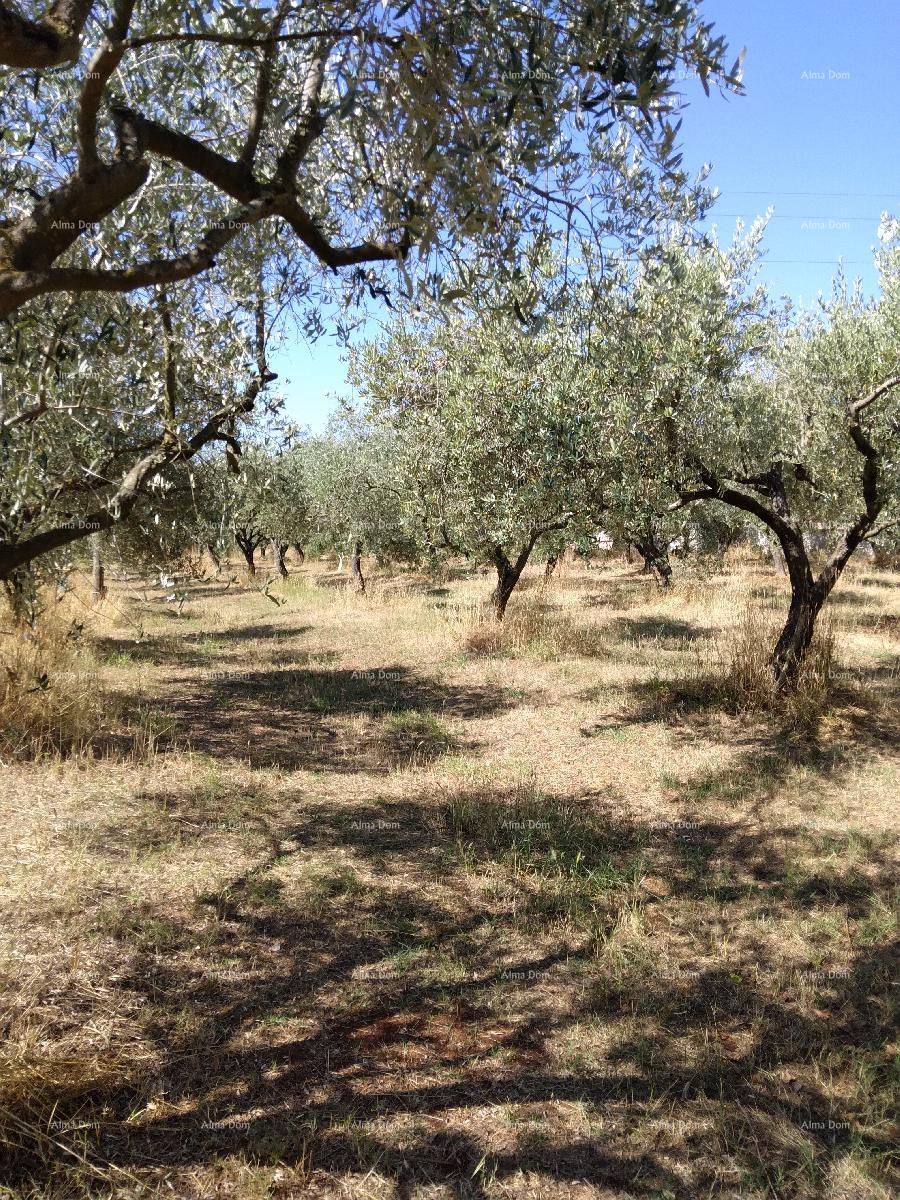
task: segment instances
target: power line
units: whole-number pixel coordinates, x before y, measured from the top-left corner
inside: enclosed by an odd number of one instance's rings
[[[839,216],[819,217],[800,214],[773,214],[770,219],[793,220],[801,221],[820,222],[827,220],[838,222],[851,221],[877,223],[881,216],[874,217],[864,216]],[[739,218],[747,215],[743,213],[711,212],[710,218],[716,216],[730,218]]]
[[[776,189],[754,190],[726,188],[720,188],[720,194],[749,195],[811,196],[822,197],[886,198],[895,199],[900,199],[900,193],[876,192],[840,192],[818,191],[784,191]]]

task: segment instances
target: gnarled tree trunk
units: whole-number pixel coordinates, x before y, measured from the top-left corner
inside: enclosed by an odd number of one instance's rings
[[[490,597],[490,603],[494,611],[495,620],[503,622],[507,605],[526,565],[537,536],[536,534],[520,551],[515,562],[511,562],[502,547],[498,545],[494,546],[492,555],[497,574],[497,583]]]
[[[508,602],[518,582],[538,539],[544,534],[565,529],[574,514],[566,513],[555,520],[530,530],[527,541],[522,545],[514,562],[510,560],[501,545],[495,543],[490,554],[497,573],[497,583],[490,597],[490,603],[497,621],[502,623]]]
[[[256,544],[254,540],[244,534],[235,532],[235,540],[237,545],[245,559],[248,572],[252,575],[256,575],[256,565],[254,559]]]
[[[644,561],[643,574],[655,573],[662,587],[667,588],[671,586],[672,576],[672,570],[667,551],[660,547],[653,535],[645,535],[635,544]]]
[[[100,532],[95,532],[90,537],[92,564],[92,577],[91,600],[92,604],[98,604],[106,595],[105,576],[102,552],[102,536]]]
[[[292,547],[297,557],[299,563],[303,564],[305,560],[305,554],[302,546],[298,543],[294,543]]]
[[[288,577],[288,571],[284,562],[284,555],[287,548],[286,544],[280,543],[277,539],[273,538],[271,543],[273,558],[273,565],[275,569],[282,578]]]
[[[350,561],[351,573],[351,578],[355,582],[357,590],[360,594],[365,594],[365,580],[363,576],[361,567],[362,547],[360,540],[354,540]]]

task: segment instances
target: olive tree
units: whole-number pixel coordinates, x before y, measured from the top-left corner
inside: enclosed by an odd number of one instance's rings
[[[447,319],[401,319],[383,340],[369,344],[354,356],[351,374],[373,416],[395,429],[405,460],[404,472],[416,497],[419,519],[429,554],[462,554],[495,568],[497,580],[490,602],[497,620],[502,621],[510,598],[536,546],[574,523],[598,508],[597,470],[590,464],[584,435],[588,392],[562,325],[557,336],[545,336],[540,326],[528,330],[507,314],[485,311],[481,315],[465,313]]]
[[[261,399],[265,408],[276,408],[281,401],[266,391],[274,376],[266,365],[265,296],[249,301],[232,296],[208,278],[174,290],[158,289],[145,305],[130,297],[77,298],[66,304],[32,309],[15,324],[0,322],[0,452],[4,468],[0,481],[0,578],[9,579],[43,555],[53,556],[88,534],[102,532],[163,495],[162,478],[218,443],[239,451],[238,437]]]
[[[256,521],[263,536],[269,539],[273,555],[273,567],[283,578],[289,574],[283,558],[289,545],[300,548],[307,542],[311,530],[312,514],[310,494],[301,446],[277,450],[267,450],[255,458],[253,484],[256,495]]]
[[[562,212],[592,168],[597,198],[614,204],[616,180],[652,196],[660,180],[636,164],[624,144],[632,134],[647,167],[661,167],[669,183],[679,174],[673,114],[676,75],[685,69],[737,89],[739,67],[725,68],[725,44],[693,3],[640,0],[612,6],[605,0],[436,4],[428,0],[323,0],[313,5],[280,0],[268,5],[132,0],[53,0],[42,14],[0,2],[0,119],[6,158],[0,178],[4,214],[0,231],[0,318],[40,296],[126,292],[190,279],[210,270],[224,250],[262,222],[290,231],[283,254],[354,273],[357,285],[373,286],[367,265],[458,248],[469,235],[490,233],[509,250],[525,213]]]
[[[70,501],[54,529],[46,503],[36,527],[24,519],[34,501],[6,499],[0,514],[0,578],[120,518],[155,477],[225,435],[233,438],[268,379],[267,370],[221,373],[240,380],[214,401],[205,365],[240,357],[188,332],[189,317],[229,314],[234,303],[265,289],[275,311],[300,297],[304,329],[315,336],[332,310],[344,336],[351,322],[346,306],[363,296],[384,296],[397,280],[439,295],[448,264],[459,264],[474,239],[494,275],[514,276],[522,236],[562,237],[577,228],[600,244],[606,234],[637,245],[663,209],[703,202],[684,176],[677,151],[677,78],[687,71],[739,91],[738,64],[726,69],[725,45],[693,3],[643,0],[526,4],[513,0],[445,6],[422,0],[328,0],[311,6],[281,0],[269,6],[148,0],[52,0],[44,8],[0,3],[0,142],[0,359],[6,379],[0,422],[20,469]],[[186,419],[183,385],[176,433],[161,421],[146,430],[171,347],[179,341],[195,355],[193,420]],[[93,373],[104,402],[91,412],[72,376]],[[115,357],[133,332],[141,350],[126,364]],[[87,502],[88,480],[104,480],[101,508]],[[235,334],[235,346],[260,346],[251,324]],[[60,434],[74,393],[78,416]]]
[[[336,550],[340,555],[349,554],[351,578],[357,590],[364,593],[366,585],[362,567],[363,553],[368,552],[382,560],[415,563],[421,558],[421,540],[417,535],[414,499],[393,430],[375,427],[364,415],[346,406],[332,420],[325,435],[307,440],[299,446],[306,483],[311,545],[320,550]]]
[[[869,300],[839,274],[831,296],[809,312],[775,311],[762,289],[752,283],[763,224],[724,250],[714,243],[688,251],[675,240],[639,268],[620,307],[618,332],[620,384],[614,401],[621,454],[630,471],[646,471],[655,485],[671,489],[675,508],[710,500],[757,519],[779,540],[792,589],[788,615],[772,653],[772,670],[779,689],[793,685],[813,635],[816,619],[851,556],[864,541],[878,539],[897,524],[899,433],[896,389],[900,388],[900,249],[889,232],[878,253],[882,295]],[[817,569],[810,535],[817,530],[830,540],[830,549]]]

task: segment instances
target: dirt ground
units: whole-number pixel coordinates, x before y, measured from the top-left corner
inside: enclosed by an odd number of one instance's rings
[[[65,611],[82,623],[68,668],[42,686],[83,695],[107,717],[86,747],[37,762],[8,761],[0,778],[0,1198],[136,1197],[611,1198],[686,1200],[702,1197],[880,1200],[896,1193],[896,842],[900,576],[856,566],[832,597],[834,696],[822,715],[801,727],[727,704],[711,684],[748,618],[765,640],[786,603],[779,574],[746,561],[703,579],[683,571],[670,596],[625,563],[565,564],[546,588],[536,568],[513,599],[502,636],[481,620],[488,575],[458,571],[442,579],[374,570],[362,598],[323,559],[268,587],[231,574],[167,591],[117,579],[100,611]]]

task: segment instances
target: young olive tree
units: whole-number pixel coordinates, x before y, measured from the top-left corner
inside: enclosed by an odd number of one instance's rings
[[[367,345],[354,357],[351,378],[359,388],[373,417],[395,429],[405,460],[404,472],[413,491],[428,553],[459,553],[495,568],[497,580],[490,602],[497,620],[502,621],[511,596],[537,544],[572,526],[598,506],[596,476],[587,461],[588,449],[584,436],[588,394],[570,346],[536,328],[530,332],[506,314],[486,311],[480,316],[460,316],[432,321],[400,320],[384,340]]]
[[[213,509],[221,527],[243,556],[249,575],[256,575],[255,552],[268,541],[277,538],[280,546],[282,531],[279,524],[286,503],[278,495],[278,476],[277,459],[268,453],[262,445],[248,445],[237,461],[237,470],[221,455],[208,465],[212,477]],[[278,553],[275,557],[276,570],[282,557]]]
[[[421,542],[417,536],[413,499],[393,430],[375,427],[359,414],[347,409],[334,417],[326,434],[308,440],[299,447],[307,490],[312,545],[319,549],[335,550],[342,555],[349,553],[351,578],[358,592],[364,593],[366,585],[362,567],[364,552],[374,554],[381,560],[415,563],[421,558]]]
[[[261,532],[270,540],[273,556],[273,569],[283,577],[287,577],[288,571],[284,560],[288,546],[301,547],[307,542],[311,531],[312,509],[302,450],[300,445],[276,452],[268,451],[256,462],[255,483],[257,495],[257,519]]]
[[[778,688],[793,686],[813,636],[816,619],[851,556],[863,542],[881,537],[897,523],[900,437],[897,402],[900,385],[900,247],[888,236],[878,254],[882,295],[868,300],[839,275],[832,294],[813,311],[776,321],[763,291],[750,285],[763,224],[725,251],[714,244],[689,252],[671,242],[660,256],[642,267],[622,308],[622,386],[617,395],[621,452],[633,469],[652,470],[654,481],[672,489],[677,507],[710,500],[757,519],[776,537],[783,553],[791,586],[790,610],[772,653],[772,668]],[[818,531],[831,542],[821,567],[816,569],[811,534]]]

